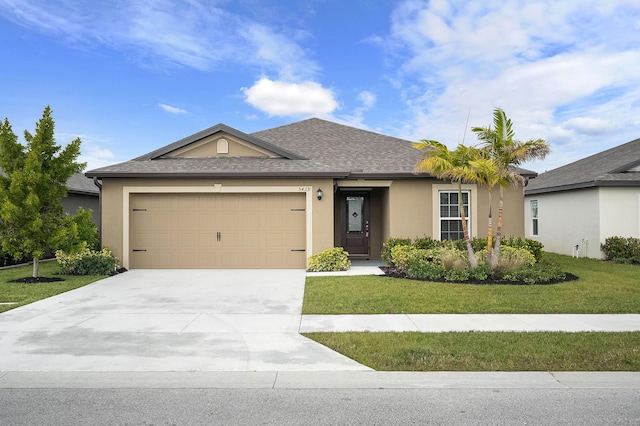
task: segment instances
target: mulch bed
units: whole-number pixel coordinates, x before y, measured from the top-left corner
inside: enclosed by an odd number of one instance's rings
[[[38,278],[30,277],[24,277],[26,278],[21,278],[8,281],[8,282],[15,283],[26,283],[30,284],[45,283],[57,282],[64,281],[64,279],[56,277],[36,277]]]
[[[533,285],[524,282],[490,279],[481,281],[477,280],[457,281],[448,281],[443,279],[437,280],[414,278],[408,278],[405,273],[401,272],[394,268],[385,266],[381,266],[380,269],[384,272],[386,277],[405,279],[410,279],[420,281],[439,282],[456,284],[470,284],[483,285],[490,284],[513,285]],[[553,280],[548,282],[532,284],[535,285],[544,285],[555,284],[572,281],[579,279],[580,278],[570,273],[565,273],[565,280]]]
[[[13,280],[7,281],[13,283],[23,283],[30,284],[45,283],[60,282],[65,280],[63,278],[55,277],[40,277],[36,278],[32,277],[24,277],[26,278],[21,278]],[[123,273],[129,271],[125,268],[120,268],[116,270],[116,274]]]

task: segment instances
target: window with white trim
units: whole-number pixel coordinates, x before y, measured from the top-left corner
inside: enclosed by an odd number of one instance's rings
[[[536,200],[532,200],[530,204],[531,206],[532,231],[532,236],[537,236],[538,234],[538,201]]]
[[[464,235],[462,225],[462,219],[460,214],[459,199],[459,192],[456,190],[441,190],[439,193],[439,213],[440,235],[440,240],[456,240],[463,239]],[[462,192],[462,199],[466,225],[471,236],[469,211],[470,199],[471,196],[470,191],[466,190]]]

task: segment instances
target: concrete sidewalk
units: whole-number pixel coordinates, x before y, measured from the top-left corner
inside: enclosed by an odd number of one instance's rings
[[[345,332],[350,331],[365,332],[456,332],[467,331],[530,332],[553,331],[562,332],[581,332],[585,331],[614,332],[640,331],[640,314],[599,314],[595,315],[581,314],[394,314],[364,315],[303,315],[299,331],[303,333],[314,332]]]

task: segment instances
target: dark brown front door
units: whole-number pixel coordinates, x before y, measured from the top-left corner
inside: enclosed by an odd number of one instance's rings
[[[351,256],[370,256],[369,231],[369,195],[361,193],[344,193],[341,200],[342,222],[342,246]]]

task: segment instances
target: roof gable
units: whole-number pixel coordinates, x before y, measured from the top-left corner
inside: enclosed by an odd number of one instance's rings
[[[243,140],[221,131],[197,141],[191,143],[160,156],[159,158],[198,158],[221,157],[268,157],[281,158],[283,156],[252,143]]]
[[[232,128],[223,124],[218,124],[209,128],[194,134],[134,159],[133,161],[154,160],[165,158],[205,158],[223,156],[256,157],[269,157],[301,160],[302,157],[265,141]]]

